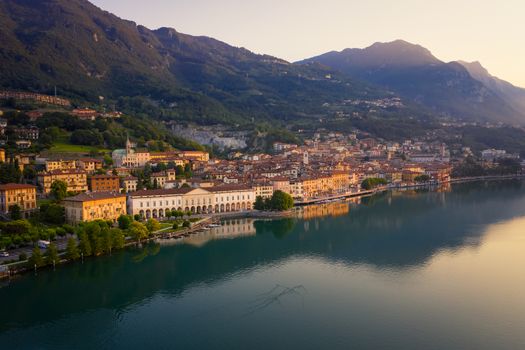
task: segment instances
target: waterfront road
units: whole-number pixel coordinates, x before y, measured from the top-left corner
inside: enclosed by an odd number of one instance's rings
[[[32,254],[33,246],[25,246],[27,247],[23,247],[15,249],[11,249],[8,251],[10,256],[8,257],[0,257],[0,264],[4,263],[6,261],[16,260],[17,262],[19,259],[19,255],[23,253],[29,258]],[[65,250],[69,236],[63,238],[59,238],[55,241],[52,242],[56,244],[56,245],[59,251],[64,250]],[[46,249],[42,249],[43,254],[45,250]]]

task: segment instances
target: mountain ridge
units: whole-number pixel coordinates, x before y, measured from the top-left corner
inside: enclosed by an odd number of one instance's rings
[[[518,92],[515,97],[508,96],[510,89],[498,88],[504,82],[498,79],[496,83],[494,77],[481,79],[479,75],[479,67],[470,66],[471,71],[463,64],[457,61],[445,62],[438,59],[427,49],[419,45],[412,44],[403,40],[397,40],[392,42],[384,43],[377,42],[370,46],[363,49],[345,49],[341,51],[333,51],[298,62],[300,64],[315,62],[323,64],[343,72],[352,78],[361,80],[390,90],[406,98],[411,99],[428,107],[438,113],[468,120],[499,122],[514,124],[525,124],[525,109],[520,107],[521,96]]]
[[[324,115],[323,103],[335,103],[345,99],[369,96],[386,96],[386,91],[346,77],[332,69],[319,65],[307,67],[293,64],[273,56],[256,54],[244,48],[238,48],[209,37],[183,34],[171,28],[162,27],[154,30],[120,18],[84,0],[5,0],[0,3],[0,26],[5,29],[0,32],[0,87],[51,93],[57,85],[60,94],[80,101],[99,102],[99,96],[114,100],[118,108],[153,114],[162,119],[183,120],[206,123],[246,123],[253,120],[271,123],[303,118],[317,120]]]

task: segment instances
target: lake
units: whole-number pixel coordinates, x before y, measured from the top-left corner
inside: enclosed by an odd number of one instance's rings
[[[525,342],[525,182],[515,180],[460,184],[434,191],[411,191],[386,193],[354,202],[336,203],[302,208],[296,218],[267,221],[244,219],[225,221],[221,227],[188,238],[183,241],[168,240],[102,257],[21,276],[1,284],[0,344],[7,349],[291,349],[524,349]]]

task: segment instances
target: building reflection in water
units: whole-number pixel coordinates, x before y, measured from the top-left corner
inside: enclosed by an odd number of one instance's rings
[[[337,202],[322,204],[311,205],[302,207],[297,211],[298,215],[298,218],[302,219],[307,220],[324,217],[334,217],[347,215],[350,211],[350,203],[346,202]]]
[[[241,237],[256,235],[256,229],[254,224],[255,220],[250,218],[242,218],[240,219],[235,219],[225,220],[220,223],[220,226],[210,228],[193,234],[188,237],[180,239],[161,240],[160,243],[163,245],[186,244],[197,246],[202,246],[209,242],[209,241],[221,239],[231,239]]]

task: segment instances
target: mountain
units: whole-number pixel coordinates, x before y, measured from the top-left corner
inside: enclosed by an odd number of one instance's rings
[[[458,63],[465,67],[471,76],[482,83],[500,97],[508,102],[518,111],[525,113],[525,89],[523,88],[517,87],[510,83],[493,76],[478,62],[472,62],[458,61]]]
[[[525,115],[524,111],[517,102],[511,102],[507,95],[509,90],[502,81],[491,79],[489,85],[485,79],[480,79],[462,64],[455,62],[445,63],[433,56],[431,52],[421,46],[412,44],[401,40],[387,43],[376,43],[364,49],[346,49],[340,52],[333,51],[299,62],[301,64],[320,63],[345,73],[350,77],[362,80],[390,90],[394,92],[430,108],[438,113],[468,120],[499,122],[518,124],[525,124]],[[513,100],[520,100],[520,94],[516,92],[516,96]]]
[[[196,37],[180,33],[170,27],[152,30],[104,11],[85,0],[1,0],[0,8],[0,88],[27,90],[50,93],[57,87],[59,94],[72,98],[80,104],[86,102],[99,103],[99,96],[104,97],[104,101],[113,101],[118,108],[151,115],[164,119],[190,120],[201,123],[245,123],[253,121],[285,122],[299,119],[316,120],[324,114],[323,104],[339,102],[346,99],[366,97],[382,97],[387,95],[385,91],[351,79],[323,65],[295,65],[272,56],[255,54],[243,48],[238,48],[208,37]]]

